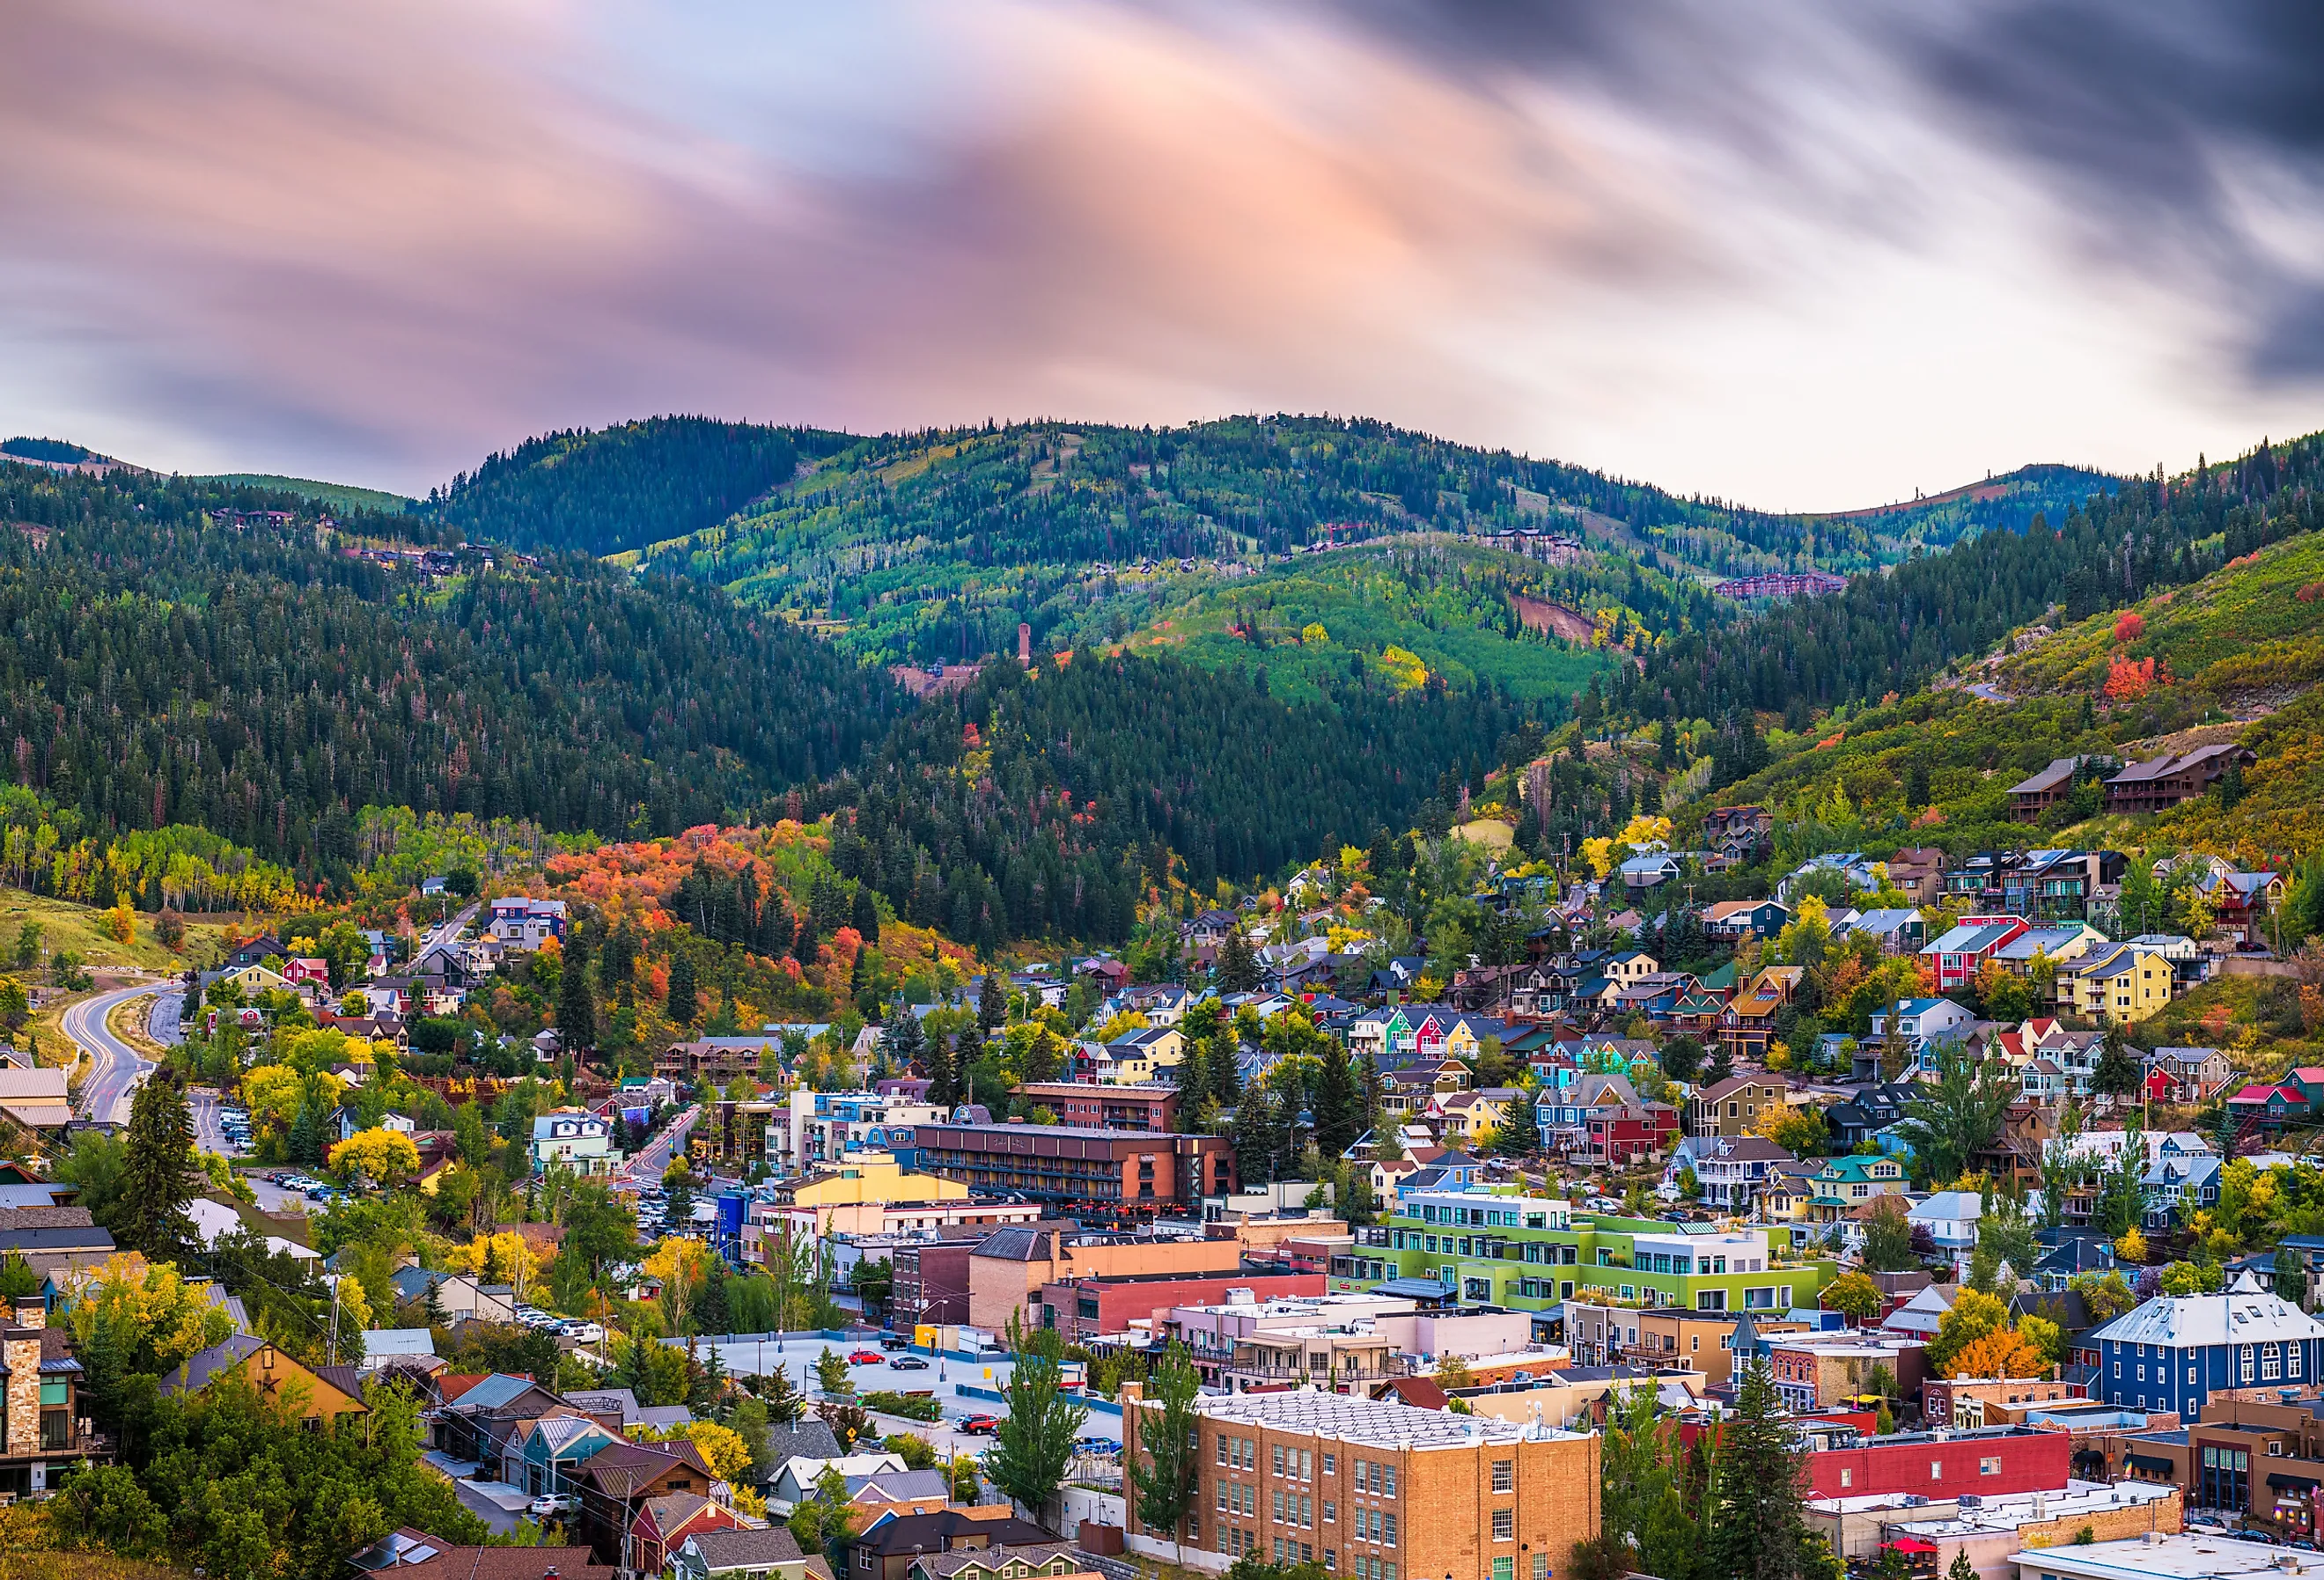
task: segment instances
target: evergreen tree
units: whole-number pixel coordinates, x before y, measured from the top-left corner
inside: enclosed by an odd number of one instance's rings
[[[981,984],[977,1011],[977,1024],[987,1039],[1008,1021],[1007,987],[1003,975],[997,966],[988,966]]]
[[[1930,777],[1926,756],[1915,753],[1907,766],[1904,790],[1904,803],[1907,809],[1916,811],[1927,806],[1930,793]]]
[[[326,1148],[326,1116],[311,1095],[300,1106],[289,1131],[286,1145],[291,1161],[311,1167],[323,1163]]]
[[[2095,1090],[2117,1098],[2128,1097],[2138,1090],[2141,1079],[2139,1064],[2129,1049],[2126,1030],[2119,1021],[2108,1021],[2104,1032],[2100,1056],[2092,1071],[2091,1083]]]
[[[927,1056],[927,1043],[920,1020],[908,1006],[899,1001],[889,1014],[882,1048],[900,1071],[917,1062],[924,1062]]]
[[[1215,970],[1217,984],[1222,992],[1234,993],[1256,992],[1260,984],[1260,972],[1254,951],[1242,928],[1239,925],[1230,930],[1218,956]]]
[[[1238,1177],[1246,1187],[1274,1181],[1279,1177],[1289,1126],[1277,1095],[1268,1086],[1256,1086],[1239,1102],[1228,1136],[1236,1158]]]
[[[1506,1115],[1497,1131],[1495,1150],[1506,1156],[1525,1157],[1542,1150],[1543,1141],[1532,1088],[1523,1087],[1508,1104]]]
[[[177,1261],[188,1253],[196,1232],[186,1207],[193,1197],[192,1123],[185,1095],[174,1082],[158,1074],[136,1089],[124,1149],[118,1194],[113,1208],[111,1228],[119,1244],[143,1254],[149,1262]]]
[[[953,1106],[960,1101],[957,1070],[954,1050],[954,1040],[949,1034],[941,1034],[928,1040],[926,1058],[930,1085],[927,1095],[931,1104],[945,1107]]]
[[[1363,1133],[1362,1106],[1355,1076],[1345,1052],[1329,1049],[1321,1055],[1322,1068],[1313,1103],[1315,1145],[1325,1159],[1337,1159]]]
[[[670,1021],[681,1028],[690,1026],[698,1014],[697,988],[696,971],[690,954],[682,947],[674,954],[669,972],[666,1012]]]
[[[2275,1255],[2275,1265],[2273,1280],[2274,1291],[2280,1298],[2302,1309],[2306,1309],[2310,1286],[2310,1279],[2304,1252],[2279,1249]]]
[[[1191,1041],[1185,1044],[1176,1071],[1176,1081],[1179,1095],[1178,1113],[1182,1129],[1194,1119],[1195,1113],[1213,1098],[1208,1041]]]
[[[880,923],[878,909],[870,883],[859,883],[856,889],[852,910],[852,924],[865,944],[876,943],[880,937]]]
[[[1754,1359],[1743,1373],[1735,1416],[1725,1422],[1720,1442],[1721,1504],[1708,1545],[1711,1572],[1730,1580],[1801,1580],[1807,1532],[1803,1520],[1801,1460],[1790,1437],[1788,1422],[1766,1359]]]
[[[577,929],[567,941],[559,980],[556,1019],[560,1049],[576,1053],[593,1049],[596,1041],[595,1007],[589,978],[587,948]]]

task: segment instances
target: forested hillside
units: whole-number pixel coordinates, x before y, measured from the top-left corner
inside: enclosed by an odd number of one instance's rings
[[[211,512],[302,509],[295,495],[116,474],[101,479],[0,465],[0,733],[13,776],[102,830],[198,824],[265,855],[326,876],[346,872],[364,804],[525,817],[553,829],[669,833],[843,768],[879,737],[901,706],[887,679],[785,624],[740,612],[717,589],[658,577],[641,581],[582,559],[541,571],[468,564],[458,575],[434,577],[348,554],[344,538],[321,542],[309,513],[293,529],[222,526]]]
[[[1406,693],[1377,676],[1346,677],[1316,704],[1284,705],[1233,675],[1131,657],[1100,658],[1085,651],[1033,679],[1006,663],[991,664],[971,689],[927,703],[897,731],[857,785],[842,781],[834,792],[854,808],[850,835],[834,849],[839,870],[881,891],[900,915],[971,943],[1052,934],[1117,942],[1128,936],[1143,883],[1167,873],[1175,852],[1180,875],[1200,889],[1222,875],[1246,881],[1344,843],[1365,844],[1379,828],[1405,829],[1432,797],[1447,804],[1501,761],[1524,720],[1523,709],[1491,687],[1463,695],[1435,685]]]
[[[1526,527],[1574,534],[1595,554],[1667,576],[1704,577],[1816,566],[1843,571],[1874,567],[1984,530],[2022,528],[2038,510],[2061,511],[2108,480],[2069,467],[2036,467],[1928,501],[1840,516],[1783,516],[1668,492],[1580,467],[1466,447],[1371,421],[1282,416],[1231,419],[1158,430],[1047,422],[867,438],[671,418],[536,439],[456,479],[428,508],[474,538],[604,554],[641,549],[658,564],[726,586],[745,601],[825,623],[852,651],[884,662],[966,661],[1012,650],[1020,620],[1051,648],[1120,637],[1306,545],[1425,531],[1474,533]]]
[[[577,551],[597,557],[693,531],[724,519],[793,474],[801,459],[847,441],[838,436],[671,415],[597,430],[567,430],[542,436],[489,457],[474,472],[459,476],[427,501],[429,514],[461,529],[470,539],[496,541],[535,551]]]
[[[2175,479],[2143,478],[2019,533],[1988,533],[1948,552],[1912,559],[1886,575],[1858,575],[1844,592],[1784,605],[1732,627],[1691,633],[1660,647],[1641,673],[1624,672],[1609,696],[1613,708],[1645,719],[1730,718],[1753,709],[1782,713],[1789,728],[1802,728],[1817,708],[1910,691],[1959,661],[1981,653],[2012,628],[2039,620],[2056,604],[2070,621],[2135,601],[2153,590],[2192,582],[2263,544],[2324,524],[2324,504],[2315,486],[2324,474],[2324,439],[2309,438]],[[1757,765],[1738,761],[1727,778]]]

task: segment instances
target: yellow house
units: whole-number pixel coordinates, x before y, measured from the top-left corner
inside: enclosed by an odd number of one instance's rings
[[[1431,1111],[1433,1115],[1441,1119],[1444,1131],[1453,1137],[1471,1138],[1499,1128],[1505,1120],[1509,1101],[1519,1095],[1512,1088],[1460,1092],[1437,1099]]]
[[[234,970],[222,973],[217,981],[233,983],[238,985],[246,997],[254,997],[263,993],[290,988],[290,984],[283,975],[260,964],[253,964]]]
[[[272,1342],[238,1333],[189,1358],[160,1380],[159,1390],[162,1394],[202,1392],[219,1377],[232,1373],[245,1380],[269,1406],[285,1410],[309,1426],[366,1411],[355,1368],[347,1366],[307,1367],[279,1350]]]
[[[2096,1022],[2129,1022],[2145,1019],[2168,1005],[2173,995],[2173,971],[2171,962],[2161,954],[2126,943],[2098,948],[2060,966],[2055,983],[2059,1008]]]

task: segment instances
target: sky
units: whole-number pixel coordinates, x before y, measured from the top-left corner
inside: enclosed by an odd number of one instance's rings
[[[2301,4],[1795,4],[1452,0],[1000,0],[630,6],[568,1],[9,0],[0,26],[0,434],[52,435],[164,470],[280,472],[419,492],[533,433],[674,411],[874,431],[1033,416],[1164,424],[1254,411],[1357,413],[1771,509],[1836,510],[1910,497],[2038,460],[2171,471],[2324,426],[2324,11]]]

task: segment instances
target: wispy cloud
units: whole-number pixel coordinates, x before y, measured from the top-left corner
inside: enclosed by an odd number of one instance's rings
[[[2324,349],[2316,273],[2315,103],[2294,86],[2319,52],[2303,13],[2248,8],[2182,28],[2172,12],[1983,5],[1951,11],[1408,3],[880,5],[655,12],[537,0],[355,9],[243,1],[26,0],[0,21],[0,427],[69,434],[164,466],[301,470],[419,489],[530,431],[669,410],[878,428],[1038,414],[1161,422],[1250,408],[1352,411],[1784,507],[1856,504],[2039,457],[2138,467],[2310,425]]]

